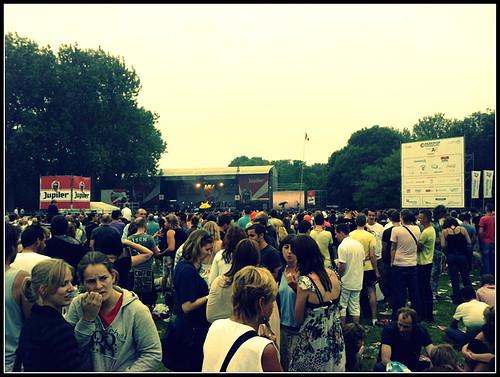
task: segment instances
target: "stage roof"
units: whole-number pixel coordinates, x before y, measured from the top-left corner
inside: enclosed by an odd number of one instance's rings
[[[259,174],[267,174],[273,169],[274,165],[267,165],[263,166],[248,166],[230,167],[208,168],[199,168],[177,169],[162,169],[160,175],[167,177],[199,176],[212,176],[234,175],[238,174],[242,175]]]

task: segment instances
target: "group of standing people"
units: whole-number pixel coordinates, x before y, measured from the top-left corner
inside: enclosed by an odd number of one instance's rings
[[[368,210],[361,214],[350,212],[334,221],[318,212],[287,223],[274,214],[245,212],[240,219],[209,215],[202,221],[196,216],[189,218],[172,214],[156,217],[140,207],[134,216],[126,206],[122,212],[102,216],[99,224],[92,218],[86,225],[87,243],[82,243],[67,235],[68,218],[54,214],[51,224],[51,238],[38,226],[28,226],[21,237],[23,249],[43,252],[44,258],[30,259],[30,272],[11,267],[16,258],[19,236],[12,226],[6,257],[6,308],[9,325],[6,360],[13,370],[38,371],[155,371],[161,361],[175,371],[359,371],[359,356],[364,334],[359,329],[361,298],[366,297],[373,325],[381,325],[377,319],[375,284],[384,282],[384,293],[391,301],[394,334],[383,335],[383,345],[417,331],[420,320],[433,321],[433,277],[441,272],[442,260],[437,260],[435,250],[444,251],[452,285],[454,302],[460,303],[459,275],[464,286],[470,286],[471,247],[474,236],[452,216],[439,216],[440,208],[419,211],[417,225],[415,215],[407,210],[391,212],[386,226],[376,223],[376,211]],[[161,267],[160,288],[173,313],[169,334],[160,341],[151,313],[157,301],[154,267],[157,262]],[[482,258],[489,259],[494,233],[494,215],[490,206],[489,218],[478,223]],[[382,346],[379,358],[383,367],[401,351],[394,342],[393,349]],[[65,360],[47,357],[47,353],[57,349]],[[415,312],[404,311],[408,297]],[[422,332],[422,346],[431,344]],[[483,268],[492,270],[492,264],[483,261]]]

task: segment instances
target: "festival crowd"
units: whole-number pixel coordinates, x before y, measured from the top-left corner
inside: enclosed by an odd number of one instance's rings
[[[82,213],[60,213],[54,200],[45,216],[26,216],[18,211],[5,217],[5,371],[44,372],[98,371],[157,372],[162,364],[171,371],[212,372],[353,372],[360,371],[366,333],[360,317],[369,318],[369,326],[383,327],[374,371],[495,371],[495,215],[493,205],[487,204],[482,215],[476,208],[459,213],[440,205],[431,210],[372,209],[335,211],[254,211],[248,206],[241,213],[224,210],[196,212],[160,213],[138,208],[134,214],[127,204],[110,214]],[[439,279],[451,282],[451,300],[457,309],[443,333],[443,344],[434,344],[424,324],[435,323],[435,302],[440,298]],[[155,321],[168,320],[167,333],[160,338]],[[470,278],[475,269],[480,275],[480,288],[475,290]],[[378,312],[377,301],[382,294],[386,310]],[[457,352],[464,355],[464,365],[457,365]]]

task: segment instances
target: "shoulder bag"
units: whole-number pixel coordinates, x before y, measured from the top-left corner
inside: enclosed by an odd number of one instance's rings
[[[410,229],[403,225],[401,226],[404,227],[410,234],[414,240],[416,244],[417,248],[418,251],[418,242],[416,238],[412,232],[411,233]]]
[[[257,332],[253,330],[249,330],[236,339],[236,340],[228,352],[221,367],[220,372],[226,372],[229,363],[236,352],[243,343],[249,339],[258,336]]]

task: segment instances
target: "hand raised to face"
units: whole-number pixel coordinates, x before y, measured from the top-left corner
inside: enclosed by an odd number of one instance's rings
[[[102,304],[103,298],[102,300],[102,295],[96,292],[88,292],[83,295],[81,302],[82,304],[83,315],[83,319],[90,322],[95,320],[98,314]]]

